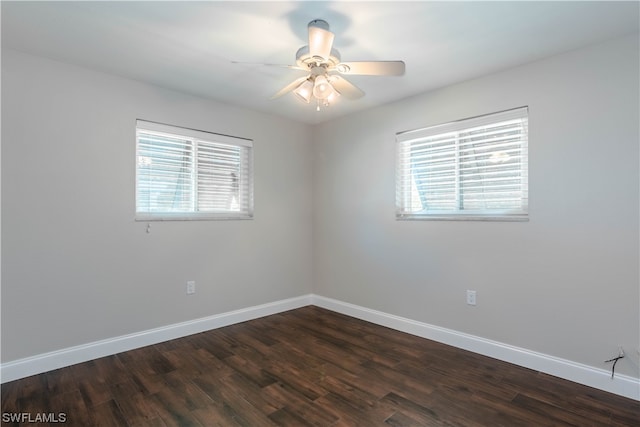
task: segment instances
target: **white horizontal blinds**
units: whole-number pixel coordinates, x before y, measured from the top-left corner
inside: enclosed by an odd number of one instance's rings
[[[149,213],[158,212],[188,212],[194,209],[193,190],[193,144],[191,140],[174,136],[164,135],[138,130],[137,184],[137,211]]]
[[[465,214],[524,214],[527,210],[527,108],[523,108],[398,134],[397,139],[397,172],[396,195],[398,216]]]
[[[138,156],[137,175],[136,208],[139,216],[162,219],[233,218],[250,218],[252,214],[252,142],[247,140],[138,120],[138,138],[137,152]]]
[[[405,191],[410,188],[412,192],[411,198],[412,202],[411,211],[436,210],[455,210],[458,203],[456,185],[457,153],[455,149],[455,135],[450,133],[435,136],[413,143],[404,143],[404,158],[402,163],[405,173],[402,179],[400,190]]]
[[[248,147],[222,145],[204,141],[198,141],[197,173],[198,177],[198,211],[209,212],[248,212],[250,207],[249,163],[250,165],[249,151]]]
[[[526,168],[522,168],[526,163],[526,117],[487,125],[459,132],[460,172],[460,186],[461,208],[468,210],[497,210],[519,212],[526,213]]]

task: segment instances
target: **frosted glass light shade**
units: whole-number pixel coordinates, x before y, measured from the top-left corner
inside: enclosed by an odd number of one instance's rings
[[[304,102],[309,103],[312,96],[314,87],[313,83],[309,80],[306,80],[298,86],[294,91],[294,94],[304,101]]]
[[[330,83],[328,81],[326,77],[322,75],[316,77],[315,82],[313,89],[313,95],[317,98],[322,100],[328,98],[334,90]]]

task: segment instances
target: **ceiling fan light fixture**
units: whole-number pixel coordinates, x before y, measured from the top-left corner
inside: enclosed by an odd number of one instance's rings
[[[313,94],[314,86],[312,82],[308,79],[303,82],[294,90],[294,94],[304,101],[306,103],[310,103],[311,98]]]
[[[327,79],[324,75],[320,75],[316,77],[313,89],[313,95],[317,98],[323,100],[328,98],[335,91]]]
[[[330,88],[329,91],[330,92],[326,98],[322,98],[316,97],[315,96],[317,105],[316,110],[316,111],[320,111],[320,107],[321,105],[326,108],[330,106],[334,101],[336,101],[340,94],[330,83],[327,83],[328,87]]]

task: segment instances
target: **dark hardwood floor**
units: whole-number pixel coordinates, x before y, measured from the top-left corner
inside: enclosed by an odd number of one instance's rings
[[[640,426],[640,403],[523,368],[375,325],[316,307],[310,306],[299,309],[95,360],[4,384],[2,388],[2,422],[11,414],[28,413],[34,421],[38,414],[54,414],[67,425],[144,426],[402,426]]]

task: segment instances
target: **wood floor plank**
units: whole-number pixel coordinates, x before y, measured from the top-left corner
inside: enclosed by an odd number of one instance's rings
[[[1,409],[2,413],[20,413],[21,411],[19,401],[21,389],[21,385],[20,381],[13,381],[0,385],[2,398],[1,403]]]
[[[220,386],[232,390],[240,398],[245,400],[263,414],[269,415],[282,408],[281,403],[274,399],[265,398],[265,396],[262,392],[262,387],[257,384],[250,381],[241,375],[237,374],[229,377],[220,378]]]
[[[434,389],[433,384],[417,380],[414,376],[408,375],[372,361],[368,361],[362,365],[362,369],[366,371],[369,377],[373,376],[381,378],[388,386],[389,391],[392,391],[403,395],[412,394],[424,396],[428,396]]]
[[[399,420],[408,418],[421,425],[429,426],[434,425],[443,425],[443,422],[438,414],[438,413],[427,407],[423,406],[408,399],[392,392],[386,395],[382,400],[390,403],[397,408],[396,414],[386,420],[387,424],[397,424]],[[390,420],[398,420],[396,421],[390,422]],[[405,419],[402,423],[407,423]]]
[[[384,426],[384,421],[387,417],[380,419],[378,414],[359,409],[343,399],[339,396],[330,392],[324,396],[315,401],[314,404],[336,418],[333,426],[356,426],[360,425],[369,427]]]
[[[56,408],[56,411],[52,412],[57,419],[61,413],[64,414],[64,426],[72,426],[83,427],[91,424],[91,417],[81,393],[76,389],[71,389],[71,391],[53,394],[49,403],[51,407]]]
[[[22,399],[28,399],[35,395],[42,394],[43,391],[47,389],[46,376],[46,372],[45,374],[29,376],[20,380],[16,384],[17,394],[17,398]],[[6,385],[2,384],[2,390],[4,391]]]
[[[220,360],[224,360],[225,358],[233,355],[234,353],[230,349],[235,345],[225,342],[224,338],[219,335],[216,330],[206,333],[201,333],[189,338],[194,341],[194,344],[199,348],[207,351]]]
[[[563,425],[580,427],[604,425],[609,424],[609,419],[604,423],[600,421],[596,421],[563,409],[549,403],[535,399],[525,395],[518,395],[513,401],[514,405],[526,411],[534,413],[545,417],[551,422],[558,425]]]
[[[169,395],[174,395],[174,400],[179,401],[190,411],[207,407],[213,402],[210,396],[209,396],[193,382],[188,378],[184,376],[179,372],[172,372],[164,375],[166,387],[159,393],[165,392]]]
[[[69,390],[73,390],[77,389],[77,381],[71,370],[63,369],[57,369],[43,374],[47,385],[47,392],[53,395],[63,393]]]
[[[123,414],[121,412],[117,404],[114,400],[109,400],[109,401],[93,407],[90,413],[91,417],[91,425],[98,427],[106,427],[121,426],[125,427],[129,425]],[[72,414],[67,414],[72,418],[75,416]]]
[[[196,377],[204,375],[214,375],[218,377],[232,375],[235,371],[227,364],[222,361],[205,349],[199,348],[198,349],[185,351],[175,350],[171,350],[163,353],[168,360],[184,375],[192,377]]]
[[[162,390],[166,387],[166,383],[164,377],[158,374],[150,375],[144,375],[140,373],[133,368],[130,373],[131,380],[138,388],[142,392],[148,395],[152,395]]]
[[[471,427],[618,426],[640,426],[640,402],[628,399],[510,364],[383,327],[316,307],[310,306],[98,359],[4,384],[1,388],[3,413],[66,413],[69,425],[96,426],[327,426],[453,426]],[[15,422],[2,425],[28,425]]]
[[[227,406],[223,404],[215,404],[202,409],[198,409],[192,412],[192,414],[199,423],[207,427],[222,427],[245,426],[249,425],[247,421],[234,412]]]
[[[186,405],[183,400],[179,399],[168,390],[163,390],[155,394],[147,397],[148,403],[165,425],[171,427],[191,426],[200,427],[206,427],[207,425],[200,422],[198,418]]]
[[[412,417],[400,411],[397,411],[385,420],[385,425],[395,427],[411,427],[418,426],[422,425],[422,421],[418,420],[414,417]],[[442,425],[437,423],[427,424],[430,426],[437,426]]]
[[[380,347],[374,347],[358,333],[356,328],[340,328],[338,325],[325,321],[318,322],[306,316],[301,318],[299,325],[315,337],[323,341],[338,347],[349,354],[367,360],[372,360],[380,364],[388,366],[395,366],[400,360],[396,357],[391,356],[387,350]]]
[[[141,393],[137,393],[123,398],[116,397],[120,409],[123,415],[126,419],[129,425],[133,426],[146,425],[154,423],[158,424],[160,417],[152,401],[148,396]]]
[[[94,364],[94,368],[92,374],[97,381],[106,384],[112,384],[122,382],[127,380],[129,376],[129,370],[122,362],[118,355],[112,355],[93,360]]]
[[[40,413],[61,412],[63,408],[53,406],[52,401],[53,396],[52,396],[45,390],[43,390],[39,393],[31,393],[28,397],[19,399],[18,404],[22,413],[35,415]],[[57,408],[54,410],[43,410],[43,408]]]
[[[234,355],[225,359],[225,363],[236,372],[238,372],[255,384],[261,387],[267,386],[277,381],[272,375],[262,367],[259,359],[254,361],[252,360],[248,360],[238,355]]]
[[[280,383],[276,383],[262,389],[264,394],[279,402],[288,411],[303,419],[308,423],[314,426],[329,426],[334,424],[338,419],[333,415],[329,414],[320,407],[314,405],[312,401],[301,395],[287,385]]]
[[[268,361],[264,369],[270,376],[279,382],[286,385],[301,395],[313,401],[327,393],[321,384],[319,380],[319,373],[314,370],[301,370],[294,367],[280,364],[272,361]]]
[[[319,339],[324,342],[330,343],[351,353],[359,351],[366,351],[371,354],[372,349],[370,345],[363,339],[362,335],[354,325],[345,323],[338,325],[329,321],[321,316],[321,312],[317,312],[311,311],[307,312],[299,311],[295,311],[290,313],[295,320],[291,319],[300,330],[308,332],[306,335],[311,335]],[[365,359],[371,358],[370,354],[366,354]]]
[[[330,393],[335,396],[346,402],[352,407],[362,412],[367,412],[380,405],[381,400],[377,397],[369,393],[368,390],[352,386],[343,378],[331,376],[327,376],[322,381],[322,385],[327,391],[326,395]],[[394,411],[389,407],[386,416],[381,419],[386,419]]]
[[[177,367],[169,360],[154,346],[148,346],[130,351],[117,354],[118,361],[129,369],[134,367],[144,375],[164,374],[174,371]]]
[[[113,399],[111,392],[110,386],[104,383],[94,382],[88,379],[85,381],[81,381],[78,386],[78,388],[87,406],[92,407],[105,403]]]
[[[313,426],[313,424],[308,423],[305,419],[298,415],[289,411],[285,406],[277,411],[270,414],[269,417],[275,424],[279,426],[302,427],[306,427]]]
[[[274,400],[265,399],[256,406],[244,398],[249,393],[253,398],[255,394],[251,392],[246,392],[241,389],[243,383],[239,380],[242,376],[239,373],[234,376],[221,378],[210,377],[194,379],[194,383],[205,393],[212,399],[215,405],[222,405],[226,412],[241,425],[275,425],[268,417],[267,413],[260,411],[259,407],[265,408],[269,407],[268,413],[277,409],[275,405],[269,404]]]

